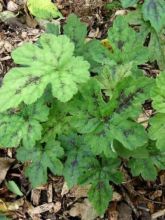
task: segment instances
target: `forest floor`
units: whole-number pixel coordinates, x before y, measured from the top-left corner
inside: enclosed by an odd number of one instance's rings
[[[24,166],[15,159],[15,152],[11,149],[0,149],[0,213],[5,213],[10,219],[27,220],[54,220],[52,219],[73,220],[79,219],[86,220],[94,220],[98,219],[111,220],[143,220],[158,219],[163,220],[165,215],[165,172],[161,171],[155,182],[147,182],[139,178],[132,178],[127,170],[123,168],[125,174],[126,180],[121,186],[114,186],[114,191],[113,200],[110,204],[104,216],[99,218],[87,199],[87,194],[88,188],[75,187],[69,191],[62,177],[56,177],[49,173],[49,180],[47,184],[37,189],[31,189],[30,184],[23,174]],[[14,65],[10,56],[12,50],[25,42],[35,42],[44,30],[44,22],[37,22],[29,13],[26,7],[24,0],[0,0],[0,79],[2,80],[4,76],[8,71]],[[125,13],[124,10],[111,11],[106,9],[107,1],[93,0],[88,1],[88,7],[85,0],[57,0],[56,3],[63,16],[66,17],[71,13],[76,13],[88,26],[88,37],[100,39],[104,38],[108,28],[112,25],[115,15],[121,13]],[[15,181],[24,195],[23,197],[16,196],[7,189],[6,182],[10,180]],[[65,21],[65,19],[58,19],[53,22],[59,23]],[[0,216],[0,219],[5,219],[4,217]]]

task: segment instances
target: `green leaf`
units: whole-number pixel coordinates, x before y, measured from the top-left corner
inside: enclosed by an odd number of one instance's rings
[[[149,88],[152,88],[153,82],[149,79],[143,76],[133,78],[131,77],[127,77],[118,84],[115,89],[112,99],[106,102],[103,99],[103,95],[101,92],[101,87],[98,81],[97,82],[94,78],[89,81],[88,86],[84,86],[80,91],[81,95],[78,95],[72,100],[70,109],[68,110],[71,115],[71,119],[70,123],[79,133],[83,133],[86,141],[96,155],[103,153],[108,157],[116,157],[116,153],[113,148],[113,141],[116,140],[120,141],[124,146],[130,150],[136,149],[136,148],[144,145],[148,141],[147,134],[144,128],[139,124],[135,122],[142,111],[142,105],[145,101],[146,97],[150,98],[150,92]]]
[[[152,29],[151,30],[150,35],[150,39],[148,47],[149,48],[150,56],[150,61],[154,61],[156,60],[159,66],[160,70],[164,70],[165,66],[165,40],[163,30],[162,32],[158,34]]]
[[[138,27],[138,34],[143,38],[142,41],[143,42],[145,43],[147,38],[149,54],[149,60],[152,62],[156,60],[158,64],[160,69],[163,70],[165,67],[165,44],[164,33],[164,29],[159,33],[156,32],[149,22],[145,22],[143,19],[143,15],[141,9],[141,7],[140,7],[136,10],[132,11],[127,14],[126,17],[127,20],[129,24],[134,26]],[[149,38],[147,37],[150,36]]]
[[[80,55],[78,54],[79,50],[82,50],[85,42],[85,39],[87,35],[87,27],[85,23],[80,22],[80,19],[74,14],[70,14],[68,18],[67,17],[67,22],[64,26],[64,34],[68,36],[74,44],[75,46],[76,54]]]
[[[84,158],[90,157],[89,158],[93,157],[88,146],[88,145],[85,144],[83,139],[82,136],[76,135],[77,134],[72,134],[68,136],[61,136],[60,139],[62,145],[66,151],[67,158],[65,162],[64,167],[63,174],[69,188],[74,187],[72,186],[77,185],[78,181],[78,179],[82,171],[81,167],[84,163]]]
[[[150,21],[151,24],[154,29],[158,32],[165,26],[165,1],[163,0],[145,0],[142,8],[143,12],[143,16],[145,21]]]
[[[112,60],[116,61],[117,64],[122,64],[131,62],[136,66],[143,63],[148,60],[148,52],[147,48],[143,46],[143,42],[141,37],[130,27],[128,25],[127,19],[123,16],[118,16],[114,21],[113,25],[114,26],[109,29],[108,34],[108,39],[112,47],[113,51],[110,56]]]
[[[129,168],[131,168],[131,172],[133,176],[137,176],[141,175],[145,180],[149,180],[154,181],[156,179],[157,175],[157,171],[151,159],[150,158],[142,159],[136,159],[134,158],[130,160],[128,164]]]
[[[0,220],[11,220],[9,218],[2,214],[0,214]]]
[[[13,181],[10,181],[6,182],[7,187],[10,191],[19,196],[23,196],[23,194],[20,190],[16,183]]]
[[[41,122],[43,122],[47,120],[49,118],[47,118],[49,111],[48,107],[44,104],[42,100],[38,100],[37,103],[30,105],[26,107],[22,105],[22,110],[18,109],[12,109],[5,113],[0,114],[0,143],[1,147],[18,147],[22,140],[22,142],[23,146],[30,147],[34,146],[36,141],[41,139],[41,133],[42,129]]]
[[[153,100],[152,104],[155,109],[158,111],[156,112],[165,113],[165,95],[164,97],[165,91],[164,83],[165,77],[165,72],[161,72],[157,78],[156,79],[156,85],[151,91],[152,98]]]
[[[113,193],[112,188],[110,185],[108,180],[104,180],[100,177],[96,183],[92,185],[88,193],[88,197],[90,201],[96,210],[97,210],[98,214],[103,214],[107,208],[109,203],[112,198]]]
[[[27,43],[13,51],[12,57],[17,64],[25,65],[23,67],[19,67],[11,69],[5,77],[3,81],[3,85],[0,90],[0,96],[1,112],[11,107],[17,107],[23,100],[26,104],[30,104],[36,101],[44,92],[49,83],[51,84],[53,96],[63,102],[66,102],[72,98],[75,93],[77,93],[79,84],[87,82],[89,78],[89,64],[81,57],[73,57],[74,46],[66,36],[55,36],[51,34],[43,34],[39,40],[40,46],[31,43]]]
[[[128,121],[123,121],[117,122],[117,121],[113,123],[113,120],[110,126],[111,134],[113,138],[123,144],[124,147],[130,150],[136,149],[137,148],[147,143],[148,141],[147,133],[146,132],[143,126],[137,123],[127,120]]]
[[[95,39],[90,41],[85,44],[82,51],[80,51],[80,55],[84,55],[82,56],[90,63],[91,67],[91,71],[99,73],[101,68],[103,64],[107,62],[108,59],[109,61],[110,53],[108,49],[103,46],[99,40],[98,40]]]
[[[108,206],[109,203],[112,198],[112,189],[110,185],[109,184],[109,180],[116,183],[117,181],[118,185],[121,180],[122,182],[121,173],[119,175],[118,169],[120,165],[120,161],[118,159],[104,160],[104,158],[101,159],[101,162],[98,162],[98,160],[90,158],[86,160],[86,158],[84,158],[84,164],[82,172],[80,177],[79,178],[79,183],[82,184],[91,184],[91,187],[88,193],[89,199],[98,212],[99,214],[103,214]],[[117,178],[114,177],[118,176],[117,177]]]
[[[156,167],[160,170],[164,170],[165,168],[165,154],[163,152],[159,152],[161,153],[153,156],[152,155],[152,160]]]
[[[60,26],[52,23],[48,23],[46,26],[46,31],[45,29],[46,33],[53,34],[57,36],[60,34]]]
[[[145,147],[147,146],[140,147],[136,149],[132,150],[132,149],[130,150],[126,149],[121,143],[116,141],[115,143],[114,141],[114,148],[117,153],[117,155],[123,158],[129,159],[130,157],[137,158],[147,158],[149,157],[149,153],[147,148]]]
[[[126,8],[129,7],[133,6],[139,1],[137,0],[121,0],[122,7]]]
[[[156,144],[157,148],[163,152],[165,149],[165,140],[164,136],[165,128],[165,114],[157,113],[159,114],[157,114],[153,117],[150,119],[150,125],[151,125],[149,129],[149,135],[151,139],[151,140],[155,140],[156,142]]]
[[[70,120],[70,118],[68,115],[67,106],[64,104],[63,104],[57,100],[53,100],[53,103],[50,109],[49,117],[47,121],[43,124],[43,134],[42,141],[45,142],[49,141],[51,139],[55,139],[57,135],[63,135],[69,133],[71,128],[70,128],[69,124]]]
[[[36,16],[37,18],[46,19],[50,19],[54,18],[61,17],[61,13],[58,10],[55,4],[50,1],[52,0],[37,0],[39,1],[33,0],[28,0],[27,3],[28,8],[32,15]]]
[[[26,175],[29,179],[31,183],[33,188],[34,188],[41,185],[46,183],[47,181],[47,169],[49,168],[54,175],[60,175],[62,174],[63,166],[61,161],[60,160],[64,153],[63,149],[58,141],[52,141],[50,140],[46,145],[45,147],[39,146],[35,146],[35,148],[28,148],[22,147],[17,150],[17,159],[23,162],[27,161],[31,161],[31,164],[26,169],[25,173]]]

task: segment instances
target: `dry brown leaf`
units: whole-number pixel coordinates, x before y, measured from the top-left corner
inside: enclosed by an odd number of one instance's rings
[[[88,199],[86,199],[82,202],[84,203],[77,203],[70,209],[69,214],[72,217],[77,217],[77,216],[81,217],[81,220],[92,220],[97,219],[95,218],[99,216],[98,215],[95,210],[92,206]]]
[[[156,190],[150,197],[151,200],[155,200],[156,198],[160,198],[161,197],[163,193],[162,190]]]
[[[3,213],[8,211],[8,209],[4,201],[0,199],[0,213]]]
[[[18,210],[22,205],[23,207],[24,201],[24,199],[22,198],[20,199],[19,199],[13,202],[6,202],[2,200],[0,200],[0,214],[1,212],[3,213],[7,213],[11,211],[15,211]]]
[[[118,210],[117,212],[116,207],[117,203],[115,202],[111,202],[110,204],[110,208],[109,206],[107,214],[108,216],[108,220],[118,220]]]
[[[35,207],[35,208],[31,206],[31,208],[30,206],[28,212],[31,217],[33,217],[39,214],[49,211],[56,213],[57,212],[61,209],[61,203],[59,202],[55,202],[57,203],[48,203]]]
[[[78,198],[87,197],[87,194],[91,186],[90,185],[87,185],[83,186],[74,186],[70,191],[67,196],[70,197],[74,197],[78,199]]]
[[[1,170],[0,175],[0,185],[5,178],[8,171],[10,167],[13,163],[15,160],[10,158],[7,158],[3,157],[5,158],[0,158],[0,172]]]
[[[56,213],[59,211],[60,211],[61,207],[61,203],[60,202],[56,202],[53,207],[53,212]]]
[[[10,211],[14,211],[18,210],[22,205],[23,207],[24,201],[25,203],[24,198],[20,198],[22,199],[19,199],[13,202],[6,202],[6,204],[9,212]]]
[[[27,26],[31,28],[35,28],[38,24],[36,20],[30,16],[31,15],[26,14],[26,22]]]
[[[117,202],[121,201],[122,197],[122,195],[116,192],[113,192],[113,194],[112,201]]]

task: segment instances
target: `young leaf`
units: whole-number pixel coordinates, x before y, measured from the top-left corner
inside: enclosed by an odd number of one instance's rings
[[[74,46],[66,36],[55,36],[51,34],[43,34],[39,40],[40,46],[31,43],[27,43],[22,46],[18,48],[12,53],[12,57],[17,64],[25,65],[23,67],[19,67],[11,69],[4,79],[2,88],[0,90],[0,96],[1,112],[11,107],[17,107],[23,100],[26,104],[30,104],[36,101],[44,92],[46,87],[51,84],[53,96],[63,102],[66,102],[72,98],[75,93],[77,93],[79,84],[87,82],[89,78],[89,71],[88,73],[89,66],[88,62],[81,57],[73,57]]]
[[[57,36],[60,34],[60,26],[52,23],[48,23],[46,26],[46,28],[45,32],[49,34],[53,34]]]
[[[39,1],[33,0],[28,0],[27,3],[28,8],[32,15],[36,16],[37,18],[46,19],[50,19],[54,18],[61,17],[61,13],[58,10],[55,4],[50,1],[52,0],[37,0]]]
[[[145,0],[142,8],[143,12],[143,16],[145,21],[150,21],[151,24],[154,29],[158,32],[165,26],[165,1],[163,0]]]
[[[64,26],[64,34],[68,36],[74,44],[75,46],[76,51],[75,51],[78,55],[78,51],[83,49],[82,47],[84,46],[86,35],[87,37],[87,27],[85,23],[80,22],[80,20],[75,14],[71,14],[67,19],[67,23]]]
[[[19,109],[11,110],[5,113],[0,114],[0,141],[1,147],[18,147],[22,140],[23,146],[30,147],[34,146],[36,141],[41,139],[41,133],[42,129],[41,122],[43,122],[47,120],[48,112],[49,114],[49,109],[44,104],[42,100],[38,100],[37,103],[28,106],[22,110]]]
[[[102,45],[100,41],[95,39],[86,43],[83,48],[83,51],[81,51],[80,55],[84,55],[82,56],[90,63],[91,67],[91,71],[99,73],[102,66],[103,65],[107,62],[107,59],[109,62],[110,52],[110,51]]]
[[[26,175],[29,179],[31,183],[34,188],[41,185],[46,183],[47,181],[47,169],[49,168],[53,174],[57,175],[61,175],[62,174],[63,166],[61,161],[60,160],[64,153],[63,149],[58,141],[52,141],[50,140],[46,145],[44,148],[40,146],[36,146],[35,148],[28,148],[22,147],[17,150],[17,157],[20,161],[24,162],[25,161],[32,161],[30,165],[26,169],[25,173]]]
[[[126,8],[129,7],[133,6],[139,1],[137,0],[121,0],[122,7]]]

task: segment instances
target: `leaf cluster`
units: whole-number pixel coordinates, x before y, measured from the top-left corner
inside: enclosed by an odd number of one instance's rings
[[[79,184],[86,184],[90,185],[88,197],[100,215],[104,212],[113,195],[112,185],[121,184],[124,179],[121,168],[123,165],[128,167],[133,176],[141,176],[145,179],[153,181],[156,177],[158,170],[165,169],[164,148],[165,140],[164,136],[165,126],[164,86],[165,72],[161,72],[159,76],[155,79],[146,75],[139,67],[149,61],[155,60],[161,70],[163,66],[160,54],[152,57],[153,51],[152,39],[158,39],[161,35],[159,31],[163,27],[162,14],[160,7],[162,1],[146,0],[143,5],[143,19],[138,9],[132,14],[117,17],[107,33],[107,39],[112,49],[109,49],[98,40],[94,39],[87,41],[88,27],[74,15],[70,15],[62,28],[49,23],[45,32],[35,44],[27,43],[12,51],[12,57],[17,66],[11,69],[4,78],[0,91],[0,144],[1,148],[10,147],[17,147],[17,160],[30,164],[25,169],[25,175],[29,178],[32,188],[47,183],[48,171],[56,175],[63,175],[69,187]],[[152,102],[153,115],[145,128],[137,119],[145,113],[145,101]],[[155,24],[151,17],[151,9],[147,4],[152,3],[157,7],[159,15],[156,21],[160,24]],[[138,1],[121,1],[124,7],[130,7]],[[137,21],[141,28],[137,31],[130,25],[134,24],[137,15]],[[143,44],[149,32],[151,37],[148,45]],[[151,25],[144,21],[149,20]]]

